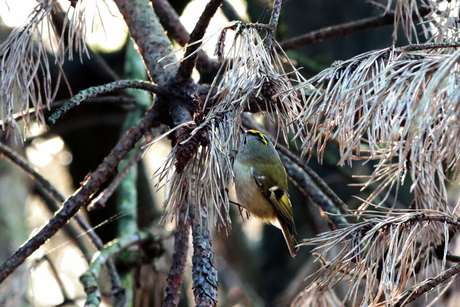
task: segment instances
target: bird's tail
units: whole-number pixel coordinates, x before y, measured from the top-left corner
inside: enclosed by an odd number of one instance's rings
[[[298,248],[296,246],[297,243],[288,224],[283,221],[284,222],[279,221],[280,223],[281,229],[286,242],[288,248],[290,253],[293,258],[295,257],[298,250]]]

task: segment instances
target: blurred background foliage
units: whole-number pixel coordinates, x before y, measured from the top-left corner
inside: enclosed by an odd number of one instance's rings
[[[264,226],[252,218],[243,221],[236,207],[231,210],[233,224],[229,236],[222,232],[213,234],[213,248],[216,253],[215,265],[219,273],[219,306],[286,306],[309,282],[303,280],[319,267],[304,246],[294,260],[290,258],[280,231],[271,226]],[[5,133],[0,132],[1,141],[8,144],[27,157],[33,166],[68,196],[104,158],[120,137],[126,117],[138,107],[131,93],[121,91],[97,102],[83,104],[68,113],[52,127],[38,127],[32,122],[23,147],[6,138]],[[84,295],[77,277],[87,268],[81,251],[74,243],[76,238],[61,232],[35,254],[33,258],[0,287],[0,306],[49,306],[82,304]],[[0,159],[0,217],[2,228],[0,235],[0,262],[4,261],[28,237],[29,233],[49,219],[55,210],[45,203],[36,184],[7,162]],[[149,178],[168,153],[170,143],[166,140],[152,148],[138,164],[136,204],[139,228],[149,229],[164,236],[165,254],[143,269],[151,272],[148,278],[140,277],[144,286],[137,288],[137,295],[151,296],[137,306],[161,306],[164,282],[169,270],[172,247],[171,224],[163,228],[157,225],[161,215],[162,192],[154,194],[153,181]],[[288,0],[283,3],[277,36],[279,42],[318,29],[382,14],[382,9],[363,0]],[[324,41],[288,51],[288,55],[297,67],[302,67],[301,73],[308,78],[328,67],[336,60],[344,60],[367,51],[391,46],[393,29],[391,25]],[[126,38],[118,47],[105,47],[101,44],[91,44],[90,58],[83,56],[81,60],[67,61],[64,66],[66,81],[74,94],[88,87],[107,83],[126,76],[126,63],[131,45]],[[307,162],[346,204],[355,209],[360,202],[354,196],[366,197],[367,193],[347,184],[359,182],[353,175],[371,174],[372,164],[338,167],[338,148],[330,142],[320,166],[314,155]],[[330,229],[317,207],[292,185],[290,191],[298,233],[298,239],[309,238]],[[117,225],[126,215],[117,205],[120,198],[113,195],[103,209],[86,213],[91,224],[105,243],[117,237]],[[222,15],[228,19],[267,23],[270,17],[271,3],[265,0],[240,1],[236,2],[226,0],[221,9]],[[192,28],[206,1],[169,0],[177,13],[182,16],[187,29]],[[9,13],[5,6],[0,15],[0,42],[5,40],[12,26],[4,21]],[[189,269],[183,286],[181,306],[190,306],[191,284]],[[67,101],[70,96],[67,84],[62,81],[55,101]],[[400,190],[399,198],[401,206],[409,206],[411,197],[406,184]],[[118,16],[117,40],[128,35]],[[60,278],[53,275],[50,262],[56,266]],[[218,27],[226,23],[222,16],[216,23]],[[401,34],[397,45],[407,44]],[[87,248],[91,249],[83,233],[80,233]],[[149,292],[145,290],[148,284],[157,290]],[[270,123],[265,122],[267,128],[275,129]],[[59,278],[65,289],[59,288]],[[49,261],[41,261],[45,254]],[[102,304],[111,305],[109,299]]]

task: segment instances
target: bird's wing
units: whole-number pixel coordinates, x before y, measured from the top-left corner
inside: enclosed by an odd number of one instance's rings
[[[292,233],[296,234],[296,229],[293,217],[292,208],[289,198],[289,196],[285,190],[281,189],[269,178],[260,174],[252,166],[251,171],[252,175],[257,185],[261,191],[263,195],[269,199],[282,219],[288,224],[292,231]]]

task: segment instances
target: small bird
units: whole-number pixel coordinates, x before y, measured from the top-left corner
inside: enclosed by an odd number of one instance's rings
[[[259,131],[255,130],[244,131],[243,141],[234,162],[235,186],[239,204],[255,216],[261,219],[265,222],[270,223],[281,229],[290,253],[292,257],[295,257],[297,251],[295,237],[296,231],[290,199],[287,191],[288,185],[286,170],[271,140]]]

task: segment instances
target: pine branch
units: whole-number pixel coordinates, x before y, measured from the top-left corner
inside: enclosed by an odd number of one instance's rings
[[[96,258],[92,262],[89,269],[79,278],[87,295],[85,306],[91,306],[98,307],[101,301],[100,293],[97,282],[97,279],[100,274],[103,265],[116,254],[130,246],[140,243],[153,242],[156,240],[150,232],[138,232],[136,233],[130,234],[110,242],[103,247],[99,252]],[[120,305],[126,305],[125,303]]]
[[[88,100],[102,94],[122,89],[131,88],[146,90],[160,95],[167,95],[165,89],[149,82],[137,80],[121,80],[98,86],[91,87],[81,91],[50,116],[48,120],[51,124],[56,124],[54,123],[71,109],[79,105],[83,101]]]
[[[138,125],[126,133],[96,170],[90,175],[79,190],[66,201],[58,212],[52,217],[48,223],[39,230],[35,236],[31,238],[20,247],[0,268],[0,284],[4,280],[36,250],[50,238],[72,218],[84,204],[88,202],[91,196],[95,193],[102,183],[106,181],[113,172],[118,164],[135,145],[142,136],[149,128],[158,124],[158,118],[159,114],[155,108],[151,108]]]
[[[47,180],[32,168],[29,165],[24,159],[4,144],[0,142],[0,151],[1,155],[7,158],[11,162],[19,167],[23,171],[33,180],[38,183],[41,187],[59,203],[65,203],[65,197]],[[103,245],[102,241],[99,236],[95,233],[93,229],[79,213],[75,213],[75,218],[78,224],[91,240],[94,245],[97,249],[101,249]],[[114,293],[119,293],[120,289],[122,289],[117,271],[113,262],[109,261],[107,264],[111,280]],[[3,268],[5,264],[1,266]]]
[[[174,250],[171,268],[167,280],[167,285],[165,291],[166,295],[163,302],[163,307],[174,307],[178,306],[180,299],[180,293],[185,267],[187,260],[187,253],[189,246],[190,220],[188,217],[188,205],[186,202],[182,207],[177,221],[177,225],[174,234]]]
[[[437,287],[456,275],[460,272],[460,263],[459,263],[444,272],[433,278],[429,278],[424,281],[410,290],[404,292],[398,300],[394,303],[393,307],[400,307],[404,306],[408,304],[429,291]]]
[[[100,97],[94,97],[87,100],[82,101],[79,103],[101,103],[116,104],[122,107],[122,108],[129,109],[136,105],[136,101],[132,98],[124,96],[104,96]],[[29,116],[39,113],[43,112],[45,115],[51,111],[64,105],[69,100],[67,99],[63,100],[55,100],[52,104],[50,108],[43,106],[38,109],[34,108],[30,108],[28,112]],[[28,116],[22,112],[17,112],[12,115],[13,120],[21,120]],[[0,126],[6,125],[6,122],[0,120]]]
[[[213,264],[213,256],[211,238],[208,228],[207,211],[206,206],[202,206],[198,211],[194,205],[190,209],[190,217],[192,225],[192,232],[194,251],[192,259],[192,273],[193,285],[192,287],[195,299],[195,306],[200,307],[213,307],[217,306],[218,298],[218,289],[217,272]]]
[[[298,48],[305,45],[317,43],[329,38],[346,36],[358,32],[393,24],[395,20],[395,12],[386,12],[384,16],[372,17],[333,26],[328,27],[310,32],[287,40],[279,44],[284,51],[286,51]],[[432,10],[423,7],[419,9],[420,16],[427,16]],[[414,12],[411,18],[418,20],[418,14]]]
[[[90,205],[88,205],[88,211],[91,211],[101,209],[105,207],[108,200],[113,194],[118,187],[131,170],[140,160],[143,156],[145,150],[139,149],[133,156],[129,158],[129,160],[125,166],[115,177],[111,182],[108,187],[103,190],[97,197],[92,200]]]
[[[149,0],[153,5],[155,12],[158,16],[161,24],[171,37],[180,45],[184,47],[190,40],[190,36],[180,20],[179,17],[171,5],[167,0]],[[200,83],[211,83],[219,70],[220,64],[209,57],[203,50],[199,50],[196,67],[200,74]]]
[[[433,247],[447,240],[449,229],[456,231],[460,228],[460,223],[448,214],[434,210],[412,211],[405,210],[379,211],[367,210],[361,213],[362,221],[331,232],[320,234],[316,238],[304,240],[303,244],[310,245],[319,245],[313,251],[322,250],[320,257],[332,259],[326,263],[315,273],[316,279],[311,286],[320,285],[321,290],[326,290],[340,281],[344,278],[348,278],[346,300],[353,299],[352,304],[372,305],[383,300],[388,302],[397,300],[401,304],[405,304],[407,299],[413,295],[417,297],[445,281],[459,271],[453,268],[441,273],[434,283],[429,280],[411,290],[407,290],[407,285],[411,280],[420,278],[418,273],[434,261]],[[366,291],[362,293],[362,286],[365,281]],[[335,251],[332,257],[328,253]]]
[[[165,33],[163,28],[160,23],[157,16],[152,9],[148,0],[114,0],[128,25],[130,35],[136,44],[145,63],[151,79],[154,83],[161,85],[165,85],[177,70],[177,63],[172,57],[168,57],[173,51],[171,43]]]
[[[223,0],[210,0],[206,6],[190,36],[189,44],[186,51],[184,55],[184,59],[181,63],[179,69],[177,73],[178,80],[181,81],[190,79],[195,63],[197,57],[196,50],[202,45],[194,43],[202,39],[204,35],[209,24],[210,20],[214,15],[217,10],[220,6]]]
[[[267,35],[265,39],[264,40],[264,45],[267,50],[269,50],[272,48],[273,42],[275,39],[274,37],[275,35],[281,10],[282,2],[282,0],[275,0],[273,6],[273,8],[268,26]]]

